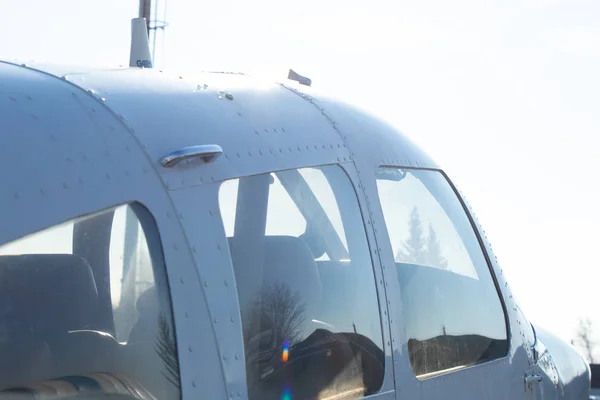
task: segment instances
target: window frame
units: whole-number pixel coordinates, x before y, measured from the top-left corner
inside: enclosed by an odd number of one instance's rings
[[[72,223],[73,231],[70,240],[72,247],[72,255],[78,255],[77,250],[79,243],[75,240],[78,229],[85,230],[86,224],[98,217],[105,219],[97,232],[104,245],[100,252],[106,252],[102,255],[106,264],[104,267],[110,272],[110,251],[112,230],[116,210],[123,207],[131,209],[144,233],[148,249],[148,254],[152,265],[153,273],[156,265],[160,265],[162,269],[161,285],[167,291],[166,298],[159,299],[159,307],[168,306],[168,310],[163,310],[169,312],[171,333],[175,341],[176,354],[179,371],[179,378],[177,383],[178,399],[183,399],[184,387],[181,375],[183,364],[180,355],[180,344],[178,339],[176,311],[173,300],[173,286],[170,280],[170,273],[159,221],[157,214],[152,211],[148,204],[138,198],[132,198],[127,200],[105,204],[100,207],[88,209],[84,213],[68,214],[50,223],[34,228],[0,243],[0,247],[22,240],[30,236],[36,235],[68,223]],[[114,313],[111,317],[111,330],[115,333],[113,337],[116,341]],[[107,299],[112,314],[112,300],[110,296],[110,283],[108,283],[109,295]],[[155,280],[155,286],[159,281]],[[92,253],[96,250],[92,248]],[[90,250],[89,246],[86,250]]]
[[[377,170],[385,168],[398,170],[398,169],[418,171],[430,171],[438,173],[442,176],[449,186],[459,202],[463,211],[467,217],[472,230],[476,238],[483,255],[496,290],[497,296],[499,298],[504,317],[507,341],[507,345],[506,354],[502,357],[478,363],[446,369],[425,374],[417,375],[411,367],[412,374],[421,382],[437,377],[444,374],[459,372],[471,368],[487,364],[501,360],[508,360],[512,351],[512,341],[511,326],[508,311],[502,290],[492,264],[491,258],[486,248],[486,245],[479,228],[465,201],[452,181],[442,169],[436,168],[407,166],[403,166],[387,164],[379,164],[374,170],[375,186],[375,190],[382,219],[386,228],[387,245],[391,246],[391,240],[385,217],[377,184],[378,179],[376,175]]]
[[[330,167],[339,168],[346,178],[354,194],[354,198],[360,214],[360,219],[369,254],[370,266],[370,272],[374,283],[381,336],[384,365],[383,378],[377,391],[367,397],[376,397],[383,396],[395,390],[396,382],[394,375],[393,352],[391,345],[391,328],[388,304],[388,297],[385,287],[385,280],[381,258],[378,254],[377,236],[372,228],[372,219],[365,190],[361,186],[357,168],[353,164],[330,162],[311,164],[304,164],[280,168],[270,168],[266,170],[254,173],[229,176],[218,181],[216,190],[217,198],[217,204],[219,204],[218,198],[222,185],[228,181],[245,179],[262,175],[268,175],[288,171],[296,171],[301,179],[303,179],[307,189],[310,190],[322,211],[326,214],[325,210],[301,173],[302,169]],[[323,173],[332,192],[342,220],[344,213],[338,202],[336,187],[329,180],[327,174]],[[220,225],[224,228],[224,220],[219,210]],[[227,250],[231,269],[233,267],[230,252]],[[237,304],[238,310],[242,310],[238,299]],[[223,228],[223,237],[228,236]],[[295,199],[291,199],[296,207]],[[244,365],[244,372],[248,366]],[[303,217],[302,210],[298,209]],[[234,218],[234,227],[236,222]]]

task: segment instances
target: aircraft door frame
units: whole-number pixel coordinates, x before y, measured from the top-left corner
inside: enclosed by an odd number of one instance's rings
[[[395,269],[394,255],[391,246],[380,202],[374,171],[361,181],[366,198],[375,199],[368,202],[374,235],[385,279],[385,286],[389,302],[394,360],[397,399],[416,398],[426,399],[451,397],[455,394],[462,398],[489,398],[530,400],[535,398],[533,391],[527,389],[524,381],[525,373],[530,365],[527,347],[523,345],[523,338],[520,330],[513,328],[519,325],[515,315],[512,311],[512,296],[503,277],[499,278],[499,268],[479,225],[460,194],[456,190],[450,180],[448,180],[464,207],[473,229],[482,246],[482,250],[488,262],[492,276],[497,279],[500,299],[506,306],[506,319],[509,343],[509,351],[505,357],[464,368],[420,379],[415,376],[409,359],[408,344],[405,323],[402,318],[403,306],[400,296],[401,291]],[[491,392],[498,396],[490,397]],[[390,166],[394,168],[403,166]]]
[[[230,176],[225,180],[169,191],[186,236],[186,240],[194,258],[208,310],[216,345],[227,394],[236,397],[241,393],[244,397],[247,390],[246,371],[241,313],[236,286],[234,270],[229,252],[228,241],[221,219],[219,200],[219,189],[222,183],[231,179],[243,178],[250,175]],[[391,356],[391,340],[388,317],[387,303],[381,269],[372,231],[369,227],[370,222],[369,213],[356,171],[351,163],[341,164],[326,163],[322,164],[298,166],[292,169],[316,167],[328,165],[340,167],[346,174],[355,192],[370,251],[372,266],[375,276],[385,352],[385,369],[382,385],[378,392],[366,397],[387,400],[395,399],[395,385],[393,360]]]
[[[396,399],[400,398],[398,394],[399,387],[397,378],[398,370],[396,350],[397,343],[392,333],[392,325],[400,323],[400,318],[390,318],[393,308],[390,296],[395,295],[389,291],[387,275],[391,272],[386,270],[380,259],[381,249],[378,245],[374,227],[373,212],[369,197],[365,191],[365,181],[355,163],[347,162],[339,164],[345,171],[353,185],[356,193],[371,254],[371,260],[376,281],[376,286],[379,302],[385,350],[385,375],[381,391],[371,397],[386,399]]]

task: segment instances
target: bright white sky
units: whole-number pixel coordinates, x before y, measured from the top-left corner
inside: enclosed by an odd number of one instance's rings
[[[573,336],[578,316],[591,316],[600,343],[599,283],[600,247],[600,1],[596,0],[446,0],[296,1],[266,0],[244,1],[170,0],[167,12],[166,54],[156,63],[170,69],[223,70],[271,74],[280,80],[290,67],[313,79],[313,86],[329,90],[383,116],[415,140],[442,165],[466,195],[485,228],[512,287],[527,316],[569,341]],[[138,0],[0,0],[0,57],[67,63],[106,65],[128,64],[130,19],[137,15]]]

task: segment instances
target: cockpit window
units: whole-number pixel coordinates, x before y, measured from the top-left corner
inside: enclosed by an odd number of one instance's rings
[[[377,174],[378,193],[395,261],[401,292],[410,360],[415,374],[420,377],[426,377],[430,374],[463,367],[503,357],[508,351],[507,333],[504,310],[482,249],[463,206],[444,176],[438,171],[391,168],[380,168]]]
[[[93,395],[115,394],[129,396],[134,392],[142,398],[180,399],[178,360],[165,267],[157,228],[149,211],[135,202],[66,222],[29,235],[0,247],[0,397],[31,398],[32,393],[41,398],[52,397],[58,393],[73,394],[85,391]]]
[[[381,323],[374,277],[363,221],[352,184],[343,170],[335,165],[277,172],[224,182],[219,193],[220,209],[228,237],[242,317],[249,399],[335,398],[354,399],[377,392],[383,382],[384,362]]]

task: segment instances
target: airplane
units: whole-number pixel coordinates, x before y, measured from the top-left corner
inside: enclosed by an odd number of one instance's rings
[[[291,71],[289,80],[272,84],[243,74],[213,73],[179,76],[152,68],[145,19],[133,19],[130,67],[109,69],[0,61],[0,222],[0,399],[309,399],[590,399],[590,368],[573,346],[529,322],[514,296],[482,228],[465,199],[441,167],[396,128],[348,103],[315,90],[311,80]],[[545,289],[534,287],[544,308]]]

